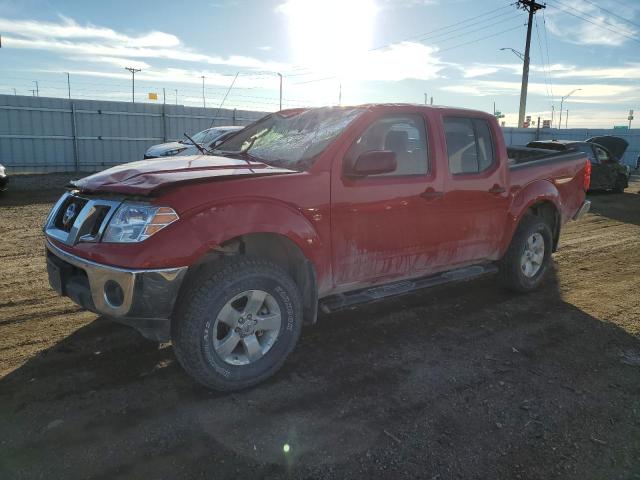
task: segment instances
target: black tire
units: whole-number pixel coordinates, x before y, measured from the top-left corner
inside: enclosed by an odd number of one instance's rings
[[[611,190],[615,193],[623,193],[624,191],[628,186],[628,179],[626,176],[622,175],[618,175],[616,182],[613,189]]]
[[[300,335],[302,323],[302,302],[299,290],[287,272],[272,262],[246,257],[237,257],[222,260],[211,269],[194,279],[182,295],[172,322],[172,342],[177,359],[187,373],[206,387],[220,391],[231,391],[250,387],[265,380],[278,370],[294,347]],[[277,301],[281,314],[281,325],[274,343],[262,358],[246,365],[233,365],[226,362],[213,348],[213,325],[220,311],[231,298],[247,290],[261,290],[268,293]]]
[[[521,221],[513,237],[510,245],[506,253],[500,262],[499,267],[499,274],[500,280],[503,286],[508,289],[519,292],[529,292],[534,290],[539,287],[543,280],[549,269],[553,244],[553,235],[550,227],[543,217],[531,215],[526,215]],[[525,249],[527,239],[535,233],[540,233],[544,241],[544,254],[542,263],[536,274],[531,277],[527,277],[522,270],[521,265],[521,258]]]

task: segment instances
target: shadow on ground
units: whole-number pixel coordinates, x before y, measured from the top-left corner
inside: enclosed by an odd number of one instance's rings
[[[256,388],[233,394],[212,393],[193,383],[177,365],[170,346],[149,343],[128,328],[97,319],[0,380],[0,478],[193,478],[282,477],[323,478],[603,478],[636,478],[640,471],[640,341],[606,320],[593,317],[563,301],[553,278],[543,290],[530,295],[514,295],[496,287],[493,277],[476,282],[424,292],[321,317],[318,325],[306,329],[296,350],[278,375]]]
[[[629,187],[624,193],[600,192],[589,192],[588,199],[592,201],[591,212],[601,216],[625,223],[631,223],[636,225],[640,225],[640,192],[638,188],[640,185],[636,182]]]

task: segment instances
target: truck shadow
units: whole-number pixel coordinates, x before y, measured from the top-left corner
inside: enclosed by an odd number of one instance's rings
[[[614,478],[640,468],[640,406],[637,399],[640,391],[640,340],[614,324],[592,316],[564,301],[554,274],[543,289],[530,295],[516,295],[500,289],[493,278],[421,292],[322,317],[318,325],[305,329],[297,348],[277,376],[252,389],[231,394],[212,393],[192,382],[177,365],[171,347],[146,341],[127,328],[100,319],[82,328],[0,380],[0,436],[8,441],[0,454],[0,474],[3,478],[48,476],[53,478],[74,477],[176,478],[181,477],[283,477],[287,476],[368,478],[379,476],[490,478],[553,478]]]

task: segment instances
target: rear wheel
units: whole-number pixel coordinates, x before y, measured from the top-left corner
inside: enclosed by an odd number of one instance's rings
[[[277,265],[267,261],[239,257],[235,259],[222,261],[215,270],[203,275],[192,282],[192,286],[181,301],[172,325],[172,339],[177,359],[186,371],[200,383],[215,390],[228,391],[249,387],[262,381],[272,375],[280,368],[298,340],[302,323],[302,301],[297,287],[288,274]]]
[[[523,218],[517,229],[507,252],[500,263],[500,276],[502,284],[507,288],[521,292],[529,292],[540,286],[549,268],[553,243],[553,238],[550,226],[543,218],[531,215]]]

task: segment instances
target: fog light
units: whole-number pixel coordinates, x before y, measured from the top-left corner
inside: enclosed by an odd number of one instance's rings
[[[106,301],[111,307],[118,308],[123,304],[124,300],[124,293],[122,287],[116,282],[112,280],[108,280],[104,286],[104,296]]]

